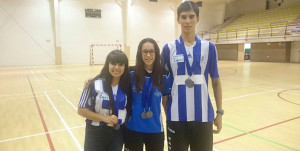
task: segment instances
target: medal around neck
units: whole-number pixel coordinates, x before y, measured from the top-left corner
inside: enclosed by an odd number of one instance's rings
[[[149,80],[148,78],[148,82],[145,82],[143,86],[142,97],[142,101],[144,110],[145,111],[141,113],[141,118],[144,119],[151,118],[153,116],[153,112],[151,111],[150,110],[150,105],[151,107],[152,101],[152,95],[151,97],[152,93],[151,91],[152,87],[152,78],[151,76]],[[146,111],[146,106],[148,106],[149,107],[149,111]]]
[[[180,44],[178,40],[176,40],[176,47],[181,48],[179,49],[178,50],[179,54],[183,54],[184,56],[185,67],[188,73],[189,74],[187,75],[191,77],[195,71],[199,70],[201,69],[199,65],[200,61],[201,49],[201,41],[197,38],[199,37],[195,36],[196,41],[196,45],[193,48],[193,61],[192,65],[190,65],[186,51],[184,44],[184,42],[181,36],[180,37]],[[185,81],[185,83],[186,87],[191,88],[193,88],[195,84],[193,80],[191,78],[187,78]],[[179,67],[184,69],[184,66],[181,67]]]
[[[143,119],[147,119],[147,112],[143,111],[145,112],[142,112],[141,117]]]
[[[149,110],[146,115],[147,115],[147,118],[151,118],[153,116],[153,112],[150,110]]]
[[[195,87],[194,86],[194,81],[189,78],[185,80],[185,85],[189,88]]]
[[[113,128],[116,130],[119,130],[120,128],[120,124],[115,124]]]

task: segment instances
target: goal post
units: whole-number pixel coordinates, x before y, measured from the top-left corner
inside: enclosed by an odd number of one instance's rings
[[[93,44],[91,45],[90,46],[90,65],[104,64],[105,62],[106,56],[113,50],[117,50],[115,49],[122,50],[122,45],[120,44]]]

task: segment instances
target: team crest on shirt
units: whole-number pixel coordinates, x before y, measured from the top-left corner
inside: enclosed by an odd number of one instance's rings
[[[156,89],[153,94],[154,95],[157,97],[161,96],[161,92],[160,92]]]
[[[109,100],[109,97],[107,93],[100,91],[99,90],[97,97],[98,98],[100,98],[96,100],[102,99],[100,100]]]

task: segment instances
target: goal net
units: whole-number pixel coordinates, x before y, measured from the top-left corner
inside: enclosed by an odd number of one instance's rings
[[[90,65],[104,64],[105,62],[106,57],[112,50],[116,50],[116,49],[120,50],[122,49],[122,45],[120,44],[93,44],[91,45],[90,46]]]

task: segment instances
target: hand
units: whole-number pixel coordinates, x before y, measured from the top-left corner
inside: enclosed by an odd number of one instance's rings
[[[217,128],[217,130],[214,129],[213,132],[215,134],[219,134],[222,128],[222,115],[217,114],[217,115],[214,121],[214,124]]]
[[[118,118],[114,115],[105,115],[103,121],[103,122],[107,123],[107,124],[112,126],[118,123]]]

